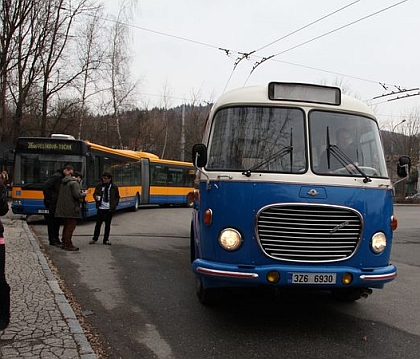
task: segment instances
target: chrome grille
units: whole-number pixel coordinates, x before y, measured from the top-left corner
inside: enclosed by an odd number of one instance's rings
[[[303,204],[304,205],[286,204],[266,207],[259,212],[257,218],[257,237],[264,252],[269,256],[280,260],[312,262],[337,261],[350,257],[354,252],[358,244],[362,228],[362,221],[358,213],[348,208],[336,206]]]

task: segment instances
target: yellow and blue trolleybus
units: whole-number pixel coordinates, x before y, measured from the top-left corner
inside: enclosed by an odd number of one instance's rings
[[[88,190],[84,213],[87,218],[96,215],[96,210],[93,194],[94,189],[104,171],[110,172],[113,177],[113,181],[119,188],[121,198],[117,209],[131,208],[136,211],[140,205],[149,204],[190,206],[191,202],[195,170],[192,163],[161,159],[154,154],[136,151],[114,149],[82,140],[77,140],[67,135],[53,135],[49,138],[33,137],[22,137],[17,140],[15,148],[14,174],[12,192],[12,213],[25,215],[46,214],[47,210],[43,203],[43,184],[54,172],[69,164],[84,175],[82,186]]]

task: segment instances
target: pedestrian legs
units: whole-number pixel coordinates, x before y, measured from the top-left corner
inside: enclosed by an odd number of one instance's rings
[[[78,250],[79,248],[74,246],[72,242],[72,236],[77,224],[77,219],[75,218],[65,218],[64,221],[63,231],[62,235],[63,239],[63,248],[67,250]]]
[[[109,238],[111,226],[112,216],[113,218],[113,213],[110,211],[106,211],[105,214],[105,229],[104,234],[103,243],[109,242]]]
[[[49,214],[45,216],[47,221],[48,234],[48,238],[51,245],[55,245],[60,244],[59,234],[60,224],[60,218],[55,217],[54,215],[55,209],[53,208],[49,209],[50,213]]]

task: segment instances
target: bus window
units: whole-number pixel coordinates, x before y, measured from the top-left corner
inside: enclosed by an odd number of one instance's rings
[[[315,173],[320,174],[349,175],[363,175],[351,166],[356,165],[369,176],[387,177],[387,172],[376,122],[369,118],[353,115],[319,111],[311,111],[309,118],[310,137],[312,152],[312,166]]]
[[[206,167],[208,170],[225,169],[236,171],[241,171],[254,168],[260,171],[295,173],[301,173],[307,166],[305,145],[304,114],[300,109],[290,108],[268,108],[244,106],[222,109],[215,115],[210,141],[208,163]]]

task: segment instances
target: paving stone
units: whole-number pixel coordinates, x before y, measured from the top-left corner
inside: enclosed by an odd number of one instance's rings
[[[1,219],[5,228],[6,250],[6,274],[11,290],[11,321],[8,327],[4,331],[0,331],[0,358],[15,359],[25,358],[38,359],[97,359],[75,315],[48,266],[47,262],[40,249],[37,241],[32,235],[25,221],[9,214]]]

